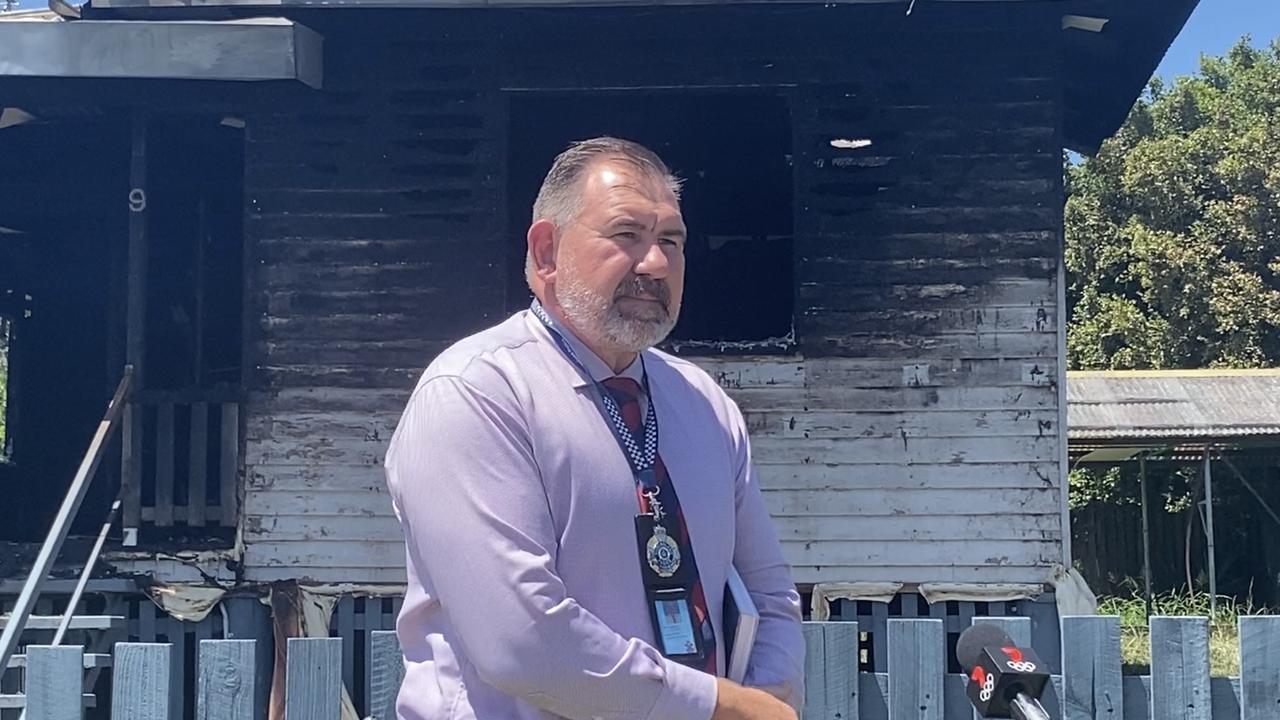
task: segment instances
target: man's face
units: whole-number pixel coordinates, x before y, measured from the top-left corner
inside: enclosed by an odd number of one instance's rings
[[[646,176],[626,163],[604,160],[592,167],[583,181],[579,218],[559,230],[555,279],[552,291],[568,320],[588,343],[602,344],[614,349],[636,352],[655,345],[668,335],[678,319],[683,290],[686,231],[675,195],[661,182]]]

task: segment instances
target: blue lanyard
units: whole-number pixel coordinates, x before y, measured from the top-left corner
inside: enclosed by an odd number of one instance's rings
[[[584,375],[591,380],[599,395],[612,431],[630,465],[637,483],[649,499],[656,518],[661,516],[660,506],[656,501],[658,491],[655,468],[658,444],[658,426],[653,398],[649,398],[643,442],[639,443],[625,422],[617,402],[604,386],[594,378],[537,299],[531,304],[531,312],[541,321],[564,356]],[[641,361],[643,368],[643,355]]]

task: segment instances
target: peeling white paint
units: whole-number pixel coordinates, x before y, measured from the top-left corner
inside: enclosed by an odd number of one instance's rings
[[[873,143],[871,139],[849,139],[837,138],[830,141],[831,147],[838,149],[859,149],[871,146]]]

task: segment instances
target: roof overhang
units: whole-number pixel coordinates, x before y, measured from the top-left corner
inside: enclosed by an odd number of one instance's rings
[[[245,81],[295,80],[317,89],[322,85],[322,36],[305,26],[280,17],[225,21],[135,21],[93,20],[38,22],[0,22],[0,78],[15,77]]]
[[[1199,0],[1070,0],[1070,13],[1063,18],[1063,29],[1067,34],[1066,44],[1064,142],[1070,149],[1091,154],[1096,152],[1102,143],[1120,128],[1172,43],[1198,4]]]

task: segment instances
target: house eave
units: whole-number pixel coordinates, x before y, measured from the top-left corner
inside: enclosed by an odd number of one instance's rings
[[[142,21],[96,20],[31,22],[0,22],[0,79],[13,77],[243,81],[295,80],[317,89],[322,85],[322,36],[302,24],[282,18],[257,18],[249,20],[215,21]]]

